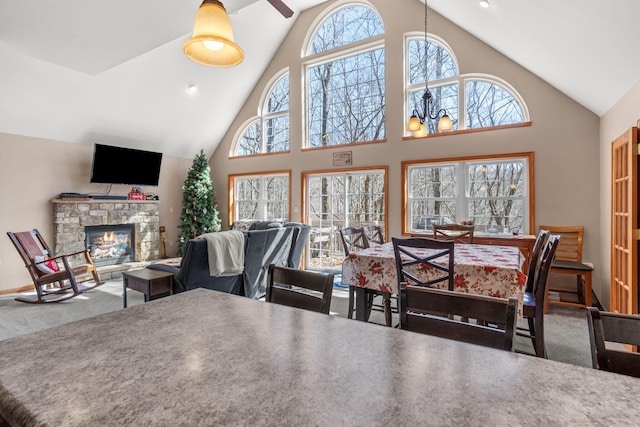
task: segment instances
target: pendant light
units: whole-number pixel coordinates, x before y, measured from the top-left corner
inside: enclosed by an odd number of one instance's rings
[[[221,2],[216,0],[204,0],[196,13],[192,37],[183,43],[183,51],[186,56],[193,61],[205,65],[219,67],[229,67],[237,65],[244,59],[244,51],[234,42],[231,24],[226,10]]]
[[[424,1],[425,8],[424,17],[424,59],[425,81],[425,91],[422,96],[422,113],[415,108],[407,124],[407,131],[413,132],[413,137],[422,137],[427,136],[428,132],[426,121],[428,119],[435,120],[439,118],[438,125],[438,131],[452,130],[452,122],[445,109],[440,109],[436,111],[435,101],[431,92],[428,87],[428,45],[427,34],[428,12],[427,1]],[[439,116],[442,112],[442,117]]]

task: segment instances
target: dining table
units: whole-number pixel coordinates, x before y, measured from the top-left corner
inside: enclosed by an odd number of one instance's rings
[[[518,317],[522,318],[523,300],[527,278],[523,272],[524,258],[519,248],[513,246],[485,245],[456,243],[454,249],[454,291],[471,293],[503,298],[515,297],[519,300]],[[342,284],[355,288],[356,320],[367,320],[369,316],[369,308],[367,304],[367,289],[398,295],[398,279],[393,244],[389,242],[348,254],[342,265]],[[417,264],[409,268],[418,278],[425,280],[435,278],[442,274],[435,269],[423,268]],[[411,248],[418,255],[426,255],[436,252],[432,249]],[[444,256],[433,261],[447,267],[448,257]],[[436,287],[446,287],[448,282],[440,282]]]
[[[0,341],[0,425],[25,426],[176,426],[285,425],[289,426],[464,425],[633,425],[640,417],[640,383],[639,379],[538,358],[332,316],[205,289],[195,289],[136,306]]]

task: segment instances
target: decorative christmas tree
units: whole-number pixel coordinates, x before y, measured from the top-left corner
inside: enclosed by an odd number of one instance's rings
[[[220,231],[220,220],[211,179],[209,165],[202,149],[200,154],[196,155],[183,186],[183,203],[181,215],[180,232],[178,251],[178,255],[182,255],[187,241],[205,233]]]

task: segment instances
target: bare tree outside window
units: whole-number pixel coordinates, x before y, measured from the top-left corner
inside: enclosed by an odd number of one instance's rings
[[[289,150],[289,77],[287,73],[276,82],[273,86],[265,106],[266,113],[264,118],[265,134],[265,146],[263,150],[265,153],[286,151]]]
[[[235,189],[234,194],[235,198],[234,203],[234,220],[252,220],[277,221],[287,221],[289,209],[288,195],[289,187],[289,175],[276,174],[270,175],[244,177],[237,177],[233,179]]]
[[[385,221],[385,171],[368,170],[363,172],[354,171],[325,174],[311,175],[306,179],[307,197],[307,218],[312,228],[308,263],[308,267],[317,268],[338,269],[344,257],[342,245],[338,233],[340,229],[352,226],[356,227],[368,224],[376,224],[384,227]]]
[[[368,7],[362,6],[348,6],[338,10],[329,16],[318,28],[313,36],[307,53],[311,55],[324,52],[353,43],[357,41],[368,39],[384,33],[384,28],[381,20],[377,13]]]
[[[528,230],[528,215],[526,202],[528,195],[526,178],[528,165],[526,159],[495,160],[460,162],[452,164],[417,164],[408,167],[408,230],[431,230],[433,224],[457,223],[467,220],[473,221],[477,231],[485,231],[493,229],[500,231],[507,230],[521,233]]]
[[[426,81],[433,96],[435,110],[445,109],[452,121],[453,129],[471,129],[521,123],[526,120],[523,107],[511,91],[499,83],[497,77],[494,83],[489,75],[483,78],[468,78],[459,75],[455,59],[449,49],[434,40],[427,40],[427,66],[425,71],[425,51],[423,38],[413,37],[408,39],[406,48],[408,69],[409,69],[406,94],[407,98],[407,117],[411,116],[413,110],[422,105],[422,98]],[[429,133],[437,133],[437,121],[427,117],[425,124]]]
[[[307,67],[307,110],[308,116],[307,147],[320,147],[347,144],[354,142],[373,141],[385,138],[385,49],[381,47],[363,50],[335,59]],[[350,6],[338,10],[327,18],[312,37],[309,50],[310,54],[321,53],[382,34],[384,30],[379,16],[370,8],[362,6]]]
[[[439,80],[452,78],[458,76],[457,65],[449,51],[438,43],[428,41],[426,51],[427,59],[425,63],[425,56],[424,39],[413,38],[408,40],[408,47],[407,51],[409,68],[409,82],[410,88],[408,92],[409,98],[407,104],[409,116],[415,107],[422,105],[422,97],[427,79],[429,83],[429,88],[434,97],[436,112],[444,107],[452,121],[453,129],[457,129],[458,121],[458,81],[442,85]],[[436,133],[438,121],[427,118],[425,123],[429,133]]]
[[[497,85],[490,82],[478,80],[468,80],[465,84],[467,119],[467,128],[480,128],[524,122],[524,117],[521,107],[513,96],[506,90]]]
[[[458,196],[457,165],[440,165],[432,167],[416,167],[410,169],[410,178],[409,187],[411,203],[410,207],[411,229],[420,230],[431,230],[433,224],[443,224],[455,222],[456,216],[456,200]]]
[[[263,108],[263,113],[261,117],[249,123],[241,135],[236,148],[235,155],[240,156],[253,155],[263,153],[269,153],[280,152],[289,150],[289,75],[286,73],[271,86]]]
[[[524,163],[520,161],[512,161],[510,162],[503,162],[476,164],[469,166],[469,189],[468,206],[469,218],[479,227],[486,230],[495,228],[501,231],[505,228],[509,230],[523,232],[524,227],[524,204],[523,179]]]
[[[249,124],[241,137],[236,150],[236,155],[241,156],[257,154],[261,152],[262,148],[261,122],[260,119],[256,119]]]

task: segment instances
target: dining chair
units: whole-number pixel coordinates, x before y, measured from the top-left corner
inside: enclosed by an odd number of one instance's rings
[[[332,273],[317,272],[306,270],[300,270],[269,264],[266,289],[265,301],[318,312],[329,315],[333,287],[334,277]]]
[[[427,288],[409,285],[403,282],[400,286],[400,325],[402,329],[490,347],[509,351],[513,351],[517,318],[518,299],[514,297],[507,299],[475,294],[456,292],[441,289]]]
[[[369,242],[364,227],[348,227],[339,230],[345,256],[349,256],[350,254],[370,247]],[[368,312],[372,311],[383,312],[385,316],[385,325],[392,326],[391,294],[388,292],[383,292],[370,289],[365,289],[366,296],[367,300]],[[355,290],[354,286],[349,286],[348,309],[348,318],[352,319],[355,306]],[[382,304],[376,304],[373,299],[378,296],[382,296]]]
[[[640,316],[600,311],[594,307],[588,307],[587,312],[593,368],[636,377],[640,377],[640,353],[625,350],[623,344],[635,346],[640,346]]]
[[[458,243],[466,243],[473,244],[474,225],[453,224],[442,224],[444,225],[433,224],[433,238],[438,239],[453,240]]]
[[[555,258],[560,239],[560,235],[550,234],[546,238],[546,242],[537,259],[534,258],[529,262],[535,266],[535,272],[529,271],[529,275],[527,279],[527,288],[529,285],[529,278],[533,277],[532,287],[530,290],[526,289],[523,298],[523,317],[527,319],[528,328],[518,328],[517,335],[531,339],[536,356],[543,358],[547,358],[544,333],[544,299],[547,291],[548,281],[548,274]]]
[[[592,275],[593,267],[582,262],[582,255],[584,226],[552,226],[542,225],[538,228],[561,236],[560,243],[557,252],[556,259],[551,268],[551,273],[571,275],[575,276],[577,281],[577,287],[576,291],[561,291],[577,295],[578,302],[574,302],[557,300],[551,301],[548,296],[550,288],[547,289],[547,295],[545,298],[545,313],[548,312],[548,304],[557,304],[582,307],[588,307],[592,305]]]
[[[381,245],[385,243],[384,235],[382,229],[379,225],[372,224],[368,224],[363,226],[364,232],[368,241],[370,247],[372,244],[376,245]]]
[[[537,269],[537,264],[539,260],[548,237],[550,233],[548,230],[540,230],[534,244],[531,252],[528,266],[527,271],[527,278],[526,287],[525,291],[532,293],[534,288],[535,280],[535,276]]]
[[[369,240],[368,240],[363,227],[347,227],[340,230],[339,231],[345,255],[347,257],[350,253],[359,251],[365,249],[369,248]]]
[[[100,278],[88,250],[54,256],[42,235],[36,228],[30,231],[14,232],[6,232],[22,259],[31,277],[36,293],[36,298],[24,297],[16,297],[16,301],[31,303],[50,303],[64,301],[77,296],[86,291],[104,283]],[[92,284],[80,285],[78,276],[90,274],[93,280]],[[75,258],[80,258],[83,262],[72,265]]]
[[[448,290],[454,291],[454,240],[439,240],[427,238],[391,238],[393,243],[396,266],[398,285],[404,282],[414,285],[426,287],[433,287],[439,283],[446,282]],[[423,270],[430,272],[430,276],[435,276],[427,279],[418,277],[416,270]],[[446,261],[434,262],[447,256]],[[430,249],[426,255],[424,249]]]

